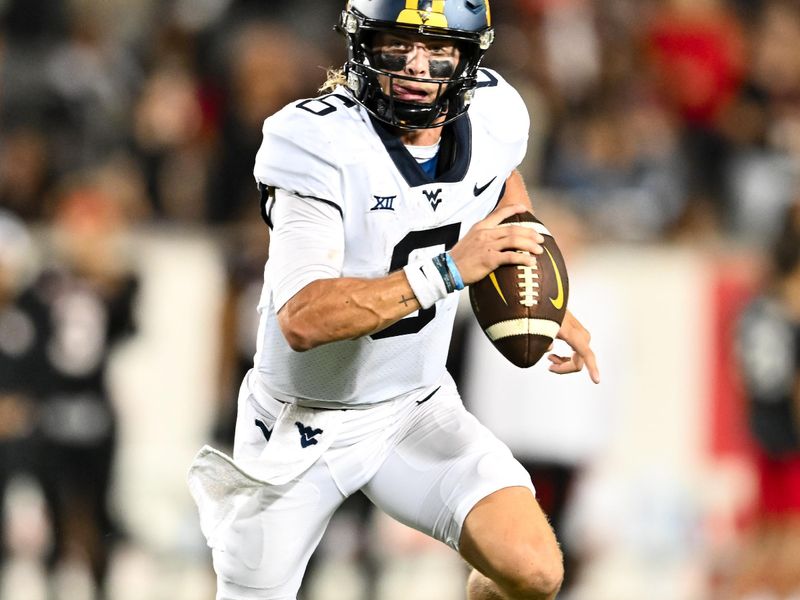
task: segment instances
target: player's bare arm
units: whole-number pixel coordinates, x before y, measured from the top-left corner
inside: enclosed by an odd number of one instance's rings
[[[305,351],[330,342],[353,339],[378,332],[415,311],[421,307],[403,270],[381,278],[344,278],[321,279],[308,284],[287,302],[278,313],[279,324],[291,348],[296,351]],[[476,282],[501,265],[508,264],[530,265],[534,260],[528,255],[517,251],[521,250],[534,254],[542,253],[540,242],[544,240],[538,232],[522,227],[497,227],[502,220],[512,215],[528,210],[523,204],[503,206],[472,227],[450,252],[465,285]]]
[[[521,173],[516,168],[505,181],[505,191],[497,206],[496,210],[509,205],[518,204],[524,205],[529,212],[534,213],[533,206]]]
[[[379,331],[418,309],[420,305],[402,270],[378,279],[342,278],[318,280],[309,284],[288,301],[278,313],[278,318],[282,331],[292,349],[296,351],[305,351],[326,343],[360,337]]]

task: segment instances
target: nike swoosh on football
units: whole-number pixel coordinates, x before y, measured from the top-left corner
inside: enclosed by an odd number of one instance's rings
[[[478,187],[477,183],[475,184],[474,191],[474,196],[476,197],[480,195],[493,183],[496,178],[496,176],[483,186],[482,187]]]
[[[557,286],[557,295],[556,299],[550,298],[549,299],[556,310],[561,310],[564,303],[564,291],[562,279],[555,260],[549,250],[546,247],[545,250],[549,257],[554,270]]]
[[[492,283],[494,287],[503,301],[508,307],[508,303],[505,298],[500,287],[494,272],[491,272],[489,276]]]

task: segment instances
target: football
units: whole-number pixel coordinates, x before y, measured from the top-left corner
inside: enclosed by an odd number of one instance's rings
[[[491,342],[503,356],[516,366],[526,368],[535,365],[547,351],[557,334],[566,313],[569,291],[567,271],[562,255],[552,235],[544,225],[530,213],[521,213],[505,219],[500,225],[520,225],[536,229],[544,238],[542,254],[536,256],[536,266],[503,265],[478,282],[472,284],[468,289],[473,312],[479,324]]]

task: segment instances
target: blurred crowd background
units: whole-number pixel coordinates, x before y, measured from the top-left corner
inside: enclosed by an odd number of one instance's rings
[[[540,216],[556,234],[571,267],[573,312],[592,330],[605,381],[595,390],[583,380],[548,377],[545,368],[510,372],[465,318],[459,319],[449,363],[469,404],[523,459],[564,544],[569,577],[562,597],[580,600],[800,599],[800,466],[795,404],[800,405],[800,177],[800,0],[493,0],[492,11],[498,37],[485,62],[512,82],[527,101],[533,123],[528,153],[521,168]],[[184,479],[192,454],[204,443],[230,445],[238,381],[252,359],[257,318],[255,311],[268,244],[252,172],[263,120],[293,99],[315,95],[327,69],[344,63],[344,40],[333,31],[343,0],[0,0],[0,469],[3,600],[207,600],[213,598],[213,576]],[[347,503],[312,562],[304,600],[461,599],[466,568],[443,548],[373,513],[360,495]]]

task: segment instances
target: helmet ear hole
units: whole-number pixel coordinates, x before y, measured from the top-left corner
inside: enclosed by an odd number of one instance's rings
[[[360,44],[364,51],[368,54],[372,53],[375,46],[375,39],[377,35],[377,32],[372,30],[366,30],[361,33],[358,37]]]

